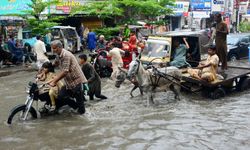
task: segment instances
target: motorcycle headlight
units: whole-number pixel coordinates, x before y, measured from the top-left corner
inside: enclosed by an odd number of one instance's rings
[[[26,87],[25,90],[25,91],[28,95],[30,92],[30,87]]]

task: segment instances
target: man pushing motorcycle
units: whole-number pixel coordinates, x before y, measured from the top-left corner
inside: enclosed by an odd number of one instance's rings
[[[57,57],[53,65],[58,66],[59,66],[60,71],[54,79],[48,82],[52,87],[56,85],[59,80],[64,79],[66,86],[62,87],[60,91],[59,90],[58,100],[62,101],[62,102],[68,105],[74,109],[78,111],[79,114],[84,114],[85,112],[85,107],[84,103],[85,99],[83,91],[83,84],[88,82],[87,81],[79,65],[77,60],[74,55],[70,52],[64,49],[62,44],[60,40],[56,40],[51,42],[51,47],[53,51],[53,52],[57,54]],[[70,98],[71,97],[72,97],[76,99],[76,103]]]

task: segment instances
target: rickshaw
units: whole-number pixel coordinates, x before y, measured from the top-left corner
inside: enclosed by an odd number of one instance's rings
[[[167,32],[159,34],[154,35],[150,35],[146,43],[146,46],[142,53],[141,60],[144,63],[152,62],[155,63],[166,63],[172,61],[174,52],[173,43],[174,40],[179,40],[181,44],[182,42],[182,38],[186,38],[188,43],[189,43],[190,48],[187,52],[186,58],[188,63],[192,66],[197,66],[200,60],[206,55],[207,51],[206,47],[203,47],[208,41],[209,40],[207,32],[205,30],[195,31],[187,30],[183,30],[181,31],[177,31]],[[188,58],[188,54],[189,52],[190,56]]]
[[[50,39],[55,40],[60,40],[63,44],[65,49],[66,49],[74,53],[81,50],[80,49],[81,44],[80,42],[80,38],[77,33],[75,27],[67,26],[55,26],[50,29],[51,30],[52,38]]]

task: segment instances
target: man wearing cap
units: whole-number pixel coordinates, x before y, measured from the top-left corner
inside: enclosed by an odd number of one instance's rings
[[[219,62],[219,58],[216,53],[216,49],[215,45],[211,45],[208,50],[208,56],[206,61],[204,62],[200,62],[198,66],[199,67],[197,67],[193,69],[189,68],[187,71],[192,77],[207,81],[207,82],[211,82],[217,79],[217,70]]]
[[[97,43],[97,49],[104,49],[106,47],[106,43],[107,43],[105,39],[104,35],[100,35],[98,40]]]

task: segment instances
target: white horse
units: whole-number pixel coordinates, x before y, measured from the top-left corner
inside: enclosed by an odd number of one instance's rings
[[[123,69],[119,67],[119,70],[116,75],[115,87],[119,88],[122,83],[124,82],[127,77],[127,70]],[[143,92],[142,89],[141,89],[139,84],[138,81],[135,80],[135,78],[131,79],[128,80],[134,85],[134,86],[130,92],[131,97],[133,97],[133,91],[138,88],[139,88],[141,96],[142,94],[143,96]]]
[[[174,67],[173,66],[159,69],[154,68],[149,70],[145,70],[140,61],[140,60],[136,59],[138,60],[133,60],[129,65],[129,69],[127,75],[128,78],[133,78],[134,76],[136,80],[138,83],[141,90],[146,93],[147,97],[147,105],[154,104],[153,97],[153,93],[159,90],[160,91],[165,91],[169,90],[173,91],[175,95],[175,99],[179,99],[179,91],[176,89],[180,89],[180,82],[182,74],[180,70],[178,68]]]

